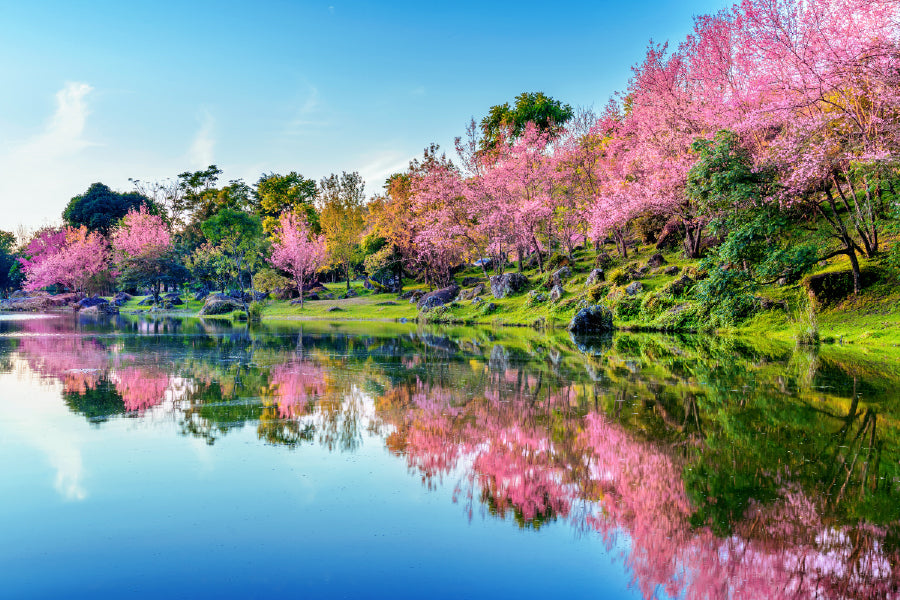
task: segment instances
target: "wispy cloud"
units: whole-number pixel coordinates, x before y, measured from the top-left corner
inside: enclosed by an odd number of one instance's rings
[[[45,159],[51,156],[62,156],[75,153],[92,144],[83,137],[89,111],[86,97],[94,89],[86,83],[70,82],[56,93],[56,110],[42,132],[11,151],[10,160],[28,160],[38,155]]]
[[[0,142],[0,171],[4,172],[0,180],[0,205],[6,209],[0,215],[0,228],[10,230],[21,224],[30,229],[42,224],[49,224],[59,219],[62,205],[78,191],[72,189],[73,180],[82,183],[88,176],[85,167],[86,156],[97,144],[87,138],[88,119],[91,114],[89,102],[93,87],[83,82],[67,82],[55,95],[55,110],[35,133],[23,140]]]
[[[213,164],[213,155],[215,144],[214,132],[215,124],[215,119],[209,111],[204,109],[201,113],[200,118],[200,126],[192,141],[189,151],[189,160],[194,167],[199,168],[204,168],[209,165]]]
[[[307,83],[307,89],[302,101],[293,116],[287,124],[284,131],[285,135],[299,135],[307,132],[312,128],[319,128],[328,125],[327,120],[323,119],[321,115],[322,109],[318,87]]]
[[[395,150],[387,150],[378,153],[359,169],[360,174],[366,182],[366,186],[368,194],[380,193],[385,180],[392,174],[402,171],[407,167],[411,157]]]

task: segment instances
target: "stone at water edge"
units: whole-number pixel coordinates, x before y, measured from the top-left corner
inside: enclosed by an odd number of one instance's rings
[[[117,306],[107,303],[91,305],[79,311],[79,315],[114,315],[119,314],[119,310]]]
[[[593,305],[584,308],[578,311],[568,326],[568,330],[575,333],[604,332],[613,330],[613,315],[609,308],[599,305]]]
[[[214,315],[225,314],[237,310],[242,310],[243,306],[239,301],[224,294],[218,293],[216,294],[210,294],[207,298],[203,306],[199,312],[200,315]]]

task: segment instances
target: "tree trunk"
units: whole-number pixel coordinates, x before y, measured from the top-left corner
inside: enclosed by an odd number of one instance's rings
[[[850,235],[838,212],[835,200],[830,188],[826,188],[825,192],[832,214],[830,215],[825,212],[820,203],[816,202],[816,207],[818,211],[829,223],[835,231],[836,235],[844,245],[844,253],[847,254],[851,264],[854,286],[854,294],[858,294],[861,290],[860,275],[860,269],[856,254],[856,245]]]
[[[539,248],[538,242],[533,235],[532,240],[534,247],[538,260],[540,273],[544,272],[543,262],[542,258],[542,254]]]
[[[847,253],[851,263],[854,289],[854,294],[858,294],[861,290],[861,276],[859,264],[856,255],[855,249],[851,246]]]
[[[300,297],[301,304],[300,305],[302,310],[304,306],[304,288],[303,281],[301,280],[298,285]]]

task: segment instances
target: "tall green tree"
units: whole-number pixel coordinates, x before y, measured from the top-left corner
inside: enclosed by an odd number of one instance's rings
[[[520,136],[529,122],[534,123],[540,131],[554,134],[561,130],[562,126],[573,117],[574,111],[571,106],[546,95],[542,92],[524,92],[515,97],[514,107],[508,103],[492,106],[487,115],[480,122],[482,133],[481,150],[485,151],[494,148],[504,136],[510,136],[514,139]]]
[[[84,225],[89,231],[107,235],[118,222],[123,217],[131,210],[137,210],[144,204],[152,214],[159,214],[159,208],[155,203],[148,198],[136,192],[121,193],[113,191],[107,186],[101,183],[93,183],[85,193],[72,198],[64,210],[62,216],[67,225],[77,228]]]
[[[349,291],[352,263],[358,256],[358,244],[365,225],[365,183],[358,172],[343,172],[340,176],[333,174],[321,180],[319,186],[320,218],[321,229],[325,236],[330,259],[332,264],[343,268],[346,274],[347,287]]]
[[[203,222],[200,227],[205,237],[222,256],[222,268],[227,271],[228,278],[239,287],[242,297],[245,290],[245,278],[252,278],[253,270],[259,266],[263,252],[263,235],[261,221],[258,216],[229,208],[224,208]]]
[[[4,294],[11,289],[17,287],[21,279],[17,267],[18,263],[15,250],[16,246],[16,237],[12,232],[0,231],[0,294]]]
[[[317,194],[317,186],[314,180],[305,178],[299,173],[293,171],[286,175],[273,173],[263,174],[257,182],[254,196],[256,212],[262,217],[263,227],[266,233],[272,233],[278,225],[279,216],[286,211],[304,214],[307,222],[314,234],[320,230],[318,215],[315,208],[315,201]]]

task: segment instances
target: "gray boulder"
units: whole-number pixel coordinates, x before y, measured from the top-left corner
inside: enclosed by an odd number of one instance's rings
[[[570,266],[564,266],[553,273],[551,276],[552,281],[555,286],[560,286],[572,277],[572,272]]]
[[[626,294],[630,296],[634,296],[640,293],[643,289],[643,284],[638,281],[634,281],[628,285],[625,289]]]
[[[490,285],[493,296],[499,299],[507,297],[509,295],[523,291],[528,286],[528,279],[520,273],[515,272],[501,275],[495,275],[490,278]]]
[[[119,308],[107,302],[106,303],[96,304],[83,308],[80,312],[81,315],[112,315],[119,314]]]
[[[568,330],[575,333],[604,332],[613,330],[613,315],[608,307],[597,305],[593,305],[584,308],[578,311],[568,326]]]
[[[198,313],[201,315],[217,315],[229,313],[235,310],[239,310],[243,309],[242,303],[236,299],[221,293],[215,293],[207,296],[203,306]]]
[[[603,269],[595,268],[589,274],[585,283],[585,287],[590,287],[600,282],[605,280],[605,275]]]
[[[668,263],[667,262],[661,253],[656,253],[651,256],[648,260],[646,266],[650,268],[656,268]]]
[[[76,307],[81,310],[92,307],[102,305],[108,305],[109,303],[107,300],[98,296],[84,298],[75,303]]]
[[[551,290],[549,296],[550,300],[554,302],[558,300],[563,296],[564,292],[560,285],[555,285]]]
[[[427,310],[448,304],[452,301],[459,295],[460,289],[457,285],[453,285],[425,294],[418,300],[417,305],[420,310]]]
[[[675,275],[679,273],[680,272],[680,268],[678,266],[674,265],[670,265],[663,270],[664,275]]]

